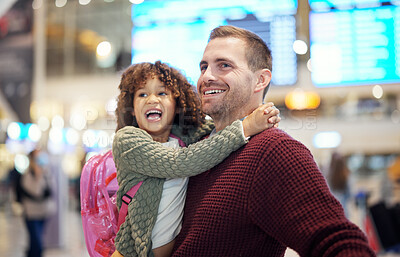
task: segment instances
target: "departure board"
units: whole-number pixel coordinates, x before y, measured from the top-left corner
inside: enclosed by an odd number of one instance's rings
[[[281,0],[278,6],[274,0],[217,0],[167,0],[165,1],[146,1],[137,5],[133,5],[132,12],[133,29],[132,40],[132,63],[147,61],[152,62],[160,60],[169,64],[183,71],[193,84],[196,84],[200,73],[199,64],[211,30],[220,25],[233,25],[247,29],[256,33],[267,43],[271,50],[273,58],[272,84],[277,85],[291,85],[297,82],[297,57],[292,47],[293,43],[296,39],[296,20],[294,16],[297,11],[297,0]]]
[[[384,5],[400,5],[400,0],[309,0],[309,2],[310,6],[313,11],[325,11],[329,9],[352,9],[357,8],[378,7]]]
[[[400,83],[400,7],[391,5],[385,5],[374,8],[364,8],[344,10],[331,10],[327,12],[310,12],[310,48],[312,68],[312,81],[318,87],[325,87],[339,85],[365,85],[383,83]]]

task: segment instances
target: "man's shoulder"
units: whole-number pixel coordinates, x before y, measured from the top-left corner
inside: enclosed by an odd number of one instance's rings
[[[270,128],[250,138],[250,139],[246,147],[254,147],[257,149],[263,149],[263,151],[274,148],[275,150],[284,148],[288,149],[296,149],[300,151],[305,151],[303,150],[309,151],[309,149],[301,142],[297,140],[284,131],[280,129],[276,128]]]
[[[270,144],[273,142],[281,140],[295,140],[288,134],[284,131],[278,128],[269,128],[252,137],[251,138],[249,143],[266,143]]]

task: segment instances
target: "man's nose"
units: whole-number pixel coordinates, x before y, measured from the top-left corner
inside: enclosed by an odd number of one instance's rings
[[[208,83],[212,81],[215,81],[215,77],[213,73],[212,69],[209,65],[206,70],[204,72],[202,76],[202,78],[203,82]]]

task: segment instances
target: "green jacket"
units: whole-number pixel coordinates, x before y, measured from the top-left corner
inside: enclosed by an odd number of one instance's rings
[[[131,188],[139,182],[144,181],[128,207],[128,214],[125,221],[121,226],[115,241],[116,248],[123,256],[153,256],[152,250],[151,234],[156,220],[164,182],[166,178],[173,178],[194,176],[211,168],[223,161],[228,156],[247,142],[243,135],[241,121],[236,121],[211,138],[199,141],[203,137],[209,134],[213,128],[212,122],[208,122],[201,127],[189,131],[189,135],[183,135],[179,127],[173,126],[172,133],[182,139],[189,147],[175,149],[163,146],[161,143],[153,141],[151,136],[143,130],[130,126],[120,129],[115,135],[112,148],[114,160],[117,170],[117,176],[119,187],[117,194],[117,205],[120,209],[122,196]],[[166,165],[158,167],[150,158],[159,159]],[[143,158],[144,153],[149,157]]]

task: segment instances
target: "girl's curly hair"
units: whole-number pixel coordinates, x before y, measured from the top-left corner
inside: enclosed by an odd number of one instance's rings
[[[129,67],[123,72],[119,86],[120,93],[117,100],[116,116],[117,118],[117,126],[116,131],[126,126],[132,126],[139,127],[133,114],[133,101],[136,90],[144,86],[149,79],[157,78],[165,85],[167,89],[171,90],[176,102],[176,115],[173,123],[176,124],[182,128],[184,133],[186,134],[188,129],[199,126],[204,122],[204,118],[205,116],[201,110],[201,103],[193,85],[190,84],[185,76],[178,70],[166,64],[156,60],[155,64],[147,62],[134,64]]]

